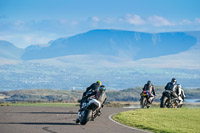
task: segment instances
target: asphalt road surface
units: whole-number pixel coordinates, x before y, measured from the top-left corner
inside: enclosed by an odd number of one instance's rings
[[[102,110],[102,114],[101,116],[96,118],[95,121],[90,121],[85,125],[80,125],[75,123],[75,119],[77,118],[77,112],[78,108],[76,107],[65,107],[67,108],[61,107],[27,107],[7,106],[1,106],[0,109],[0,133],[141,133],[144,131],[140,131],[133,129],[132,129],[119,125],[108,118],[111,114],[123,111],[129,110],[130,109],[116,108],[106,107]]]

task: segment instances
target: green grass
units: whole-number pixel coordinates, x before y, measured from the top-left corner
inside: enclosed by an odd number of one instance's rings
[[[0,104],[2,106],[36,106],[51,107],[73,107],[78,105],[78,103],[38,103],[40,102],[36,103],[27,103],[29,102],[25,103],[27,102],[24,102],[20,103],[4,103]]]
[[[117,121],[126,125],[146,130],[151,131],[157,133],[184,133],[199,133],[200,131],[200,109],[192,109],[188,108],[176,109],[158,109],[155,108],[151,109],[141,109],[128,111],[119,113],[119,114],[113,116],[113,119]]]

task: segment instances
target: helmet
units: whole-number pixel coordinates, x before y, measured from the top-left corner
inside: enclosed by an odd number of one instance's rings
[[[150,79],[148,82],[147,80],[147,84],[151,84],[151,83]]]
[[[104,85],[102,85],[99,87],[99,91],[105,91],[106,89]]]
[[[176,78],[172,78],[171,82],[176,82]]]
[[[101,81],[97,81],[96,83],[100,84],[101,85],[102,85]]]

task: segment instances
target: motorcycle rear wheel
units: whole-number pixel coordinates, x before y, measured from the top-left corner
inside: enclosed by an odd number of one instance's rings
[[[141,108],[145,108],[145,105],[148,109],[147,103],[147,100],[144,96],[143,98],[142,96],[140,104]]]
[[[165,108],[168,107],[169,102],[168,104],[169,100],[168,97],[164,96],[161,100],[160,106],[161,108]]]

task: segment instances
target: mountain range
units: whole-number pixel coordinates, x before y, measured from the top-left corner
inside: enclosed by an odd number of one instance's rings
[[[0,41],[0,69],[1,73],[0,78],[0,89],[5,90],[39,88],[66,89],[77,88],[84,88],[89,84],[95,80],[101,80],[107,84],[111,89],[122,89],[130,87],[139,86],[150,79],[158,85],[163,85],[173,77],[177,77],[182,84],[187,87],[199,87],[198,82],[200,78],[200,31],[186,32],[147,33],[141,32],[103,29],[99,29],[65,38],[61,38],[51,41],[45,45],[30,45],[24,49],[18,48],[12,44],[6,41]]]
[[[41,59],[45,59],[63,56],[74,55],[107,55],[119,57],[126,57],[131,59],[136,60],[144,58],[148,58],[157,57],[165,55],[174,54],[187,50],[197,42],[196,38],[192,36],[182,32],[164,33],[160,33],[154,34],[130,31],[110,30],[94,30],[66,38],[60,38],[56,40],[49,42],[49,46],[44,47],[37,45],[32,45],[26,48],[20,59],[26,60]]]
[[[157,33],[147,33],[130,31],[112,30],[94,30],[66,38],[60,38],[56,40],[48,42],[48,45],[40,46],[42,45],[31,45],[24,49],[21,49],[6,41],[0,41],[0,58],[16,59],[29,60],[42,59],[46,59],[65,56],[74,55],[107,55],[117,57],[127,58],[133,60],[137,60],[145,58],[151,58],[180,53],[187,50],[196,44],[197,44],[199,32],[179,32]]]
[[[0,56],[1,58],[14,59],[20,59],[22,55],[24,50],[19,48],[18,48],[9,42],[1,40],[0,41]]]

